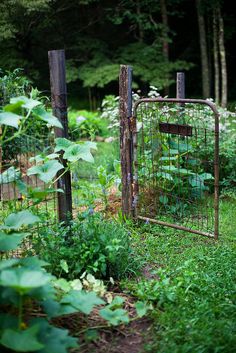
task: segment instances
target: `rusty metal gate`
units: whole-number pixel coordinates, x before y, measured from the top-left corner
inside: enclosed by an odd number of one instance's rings
[[[218,238],[219,228],[219,115],[214,104],[209,101],[192,99],[183,99],[145,98],[135,102],[133,110],[133,116],[130,120],[131,147],[132,207],[135,217],[143,220],[210,237]]]

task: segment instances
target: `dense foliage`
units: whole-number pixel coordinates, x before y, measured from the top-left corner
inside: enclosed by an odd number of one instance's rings
[[[200,52],[198,26],[198,13],[196,3],[183,0],[167,0],[157,1],[153,0],[129,1],[125,0],[113,1],[102,1],[88,0],[84,1],[34,0],[27,1],[17,0],[2,0],[0,6],[1,15],[0,32],[0,47],[1,51],[0,66],[5,69],[12,69],[16,67],[23,67],[27,75],[45,89],[45,84],[49,83],[47,63],[47,51],[53,49],[67,48],[67,74],[68,82],[76,82],[71,88],[75,96],[81,98],[88,95],[92,107],[94,99],[104,94],[104,86],[107,93],[118,91],[115,83],[118,76],[119,64],[131,64],[134,68],[134,82],[146,90],[146,84],[154,84],[160,89],[166,88],[174,82],[174,71],[192,69],[187,78],[189,90],[188,95],[201,96],[200,65]],[[230,79],[235,74],[233,55],[235,28],[235,11],[228,1],[210,1],[200,0],[200,13],[205,21],[205,30],[207,34],[205,40],[208,44],[207,53],[209,62],[213,62],[213,12],[220,6],[224,21],[225,33],[226,56]],[[229,84],[232,100],[235,90],[234,80],[229,79]],[[213,68],[210,69],[210,76],[212,83],[214,79]],[[79,86],[84,86],[87,90],[80,90],[78,95]],[[209,96],[213,96],[213,84]],[[173,87],[172,95],[176,94]]]

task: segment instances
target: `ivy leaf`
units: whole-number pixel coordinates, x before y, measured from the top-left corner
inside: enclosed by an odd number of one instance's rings
[[[16,114],[9,112],[1,112],[0,115],[0,125],[5,125],[13,127],[17,129],[18,129],[19,124],[20,120],[22,117]]]
[[[18,229],[22,227],[23,225],[26,226],[31,225],[35,223],[40,221],[40,218],[37,216],[33,215],[30,211],[26,210],[15,213],[10,214],[7,218],[6,218],[4,226],[1,227],[4,229]]]
[[[23,239],[27,236],[27,233],[15,233],[7,234],[0,231],[0,251],[4,251],[15,250]]]
[[[20,171],[16,169],[12,166],[6,170],[1,174],[0,175],[0,184],[5,184],[13,182],[20,178]]]
[[[32,289],[37,288],[43,286],[47,283],[49,282],[50,278],[47,274],[42,271],[36,270],[30,270],[27,268],[16,268],[12,269],[7,269],[2,271],[0,275],[0,285],[5,287],[9,287],[15,289],[18,293],[23,294],[28,292]]]
[[[118,325],[122,323],[129,323],[129,317],[127,311],[123,309],[120,309],[112,310],[107,307],[102,309],[99,312],[101,317],[108,321],[111,325]]]
[[[65,138],[56,138],[55,141],[56,143],[55,152],[62,151],[60,150],[66,151],[67,148],[73,145],[74,145],[74,143]]]
[[[35,115],[44,121],[48,124],[54,127],[56,127],[62,129],[63,129],[63,127],[61,123],[58,119],[58,118],[54,116],[50,113],[46,111],[43,107],[38,107],[33,110],[34,115]]]
[[[68,304],[70,305],[79,311],[83,312],[83,313],[89,315],[95,305],[105,304],[106,303],[93,292],[88,292],[72,290],[72,291],[61,300],[61,303]]]
[[[56,175],[58,171],[64,168],[63,165],[56,160],[50,160],[43,164],[38,166],[34,166],[28,169],[27,174],[28,176],[32,175],[36,175],[40,178],[39,179],[46,183],[50,182]]]
[[[23,352],[36,351],[41,349],[45,347],[44,346],[40,341],[39,343],[37,336],[39,329],[38,325],[35,325],[27,329],[19,331],[19,330],[8,329],[4,330],[0,342],[2,345],[17,352]]]

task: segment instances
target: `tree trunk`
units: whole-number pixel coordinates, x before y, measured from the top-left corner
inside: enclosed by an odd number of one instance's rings
[[[219,58],[219,49],[218,40],[219,30],[216,12],[217,11],[213,10],[213,47],[214,67],[214,93],[215,103],[218,105],[220,102],[220,77]]]
[[[166,61],[168,62],[169,60],[169,52],[168,33],[168,17],[166,0],[161,0],[160,3],[161,7],[161,11],[163,30],[163,40],[162,38],[163,44],[163,55]],[[168,95],[169,93],[169,88],[167,84],[166,87],[164,89],[165,95]],[[167,82],[169,77],[167,76],[167,78],[166,76]]]
[[[224,41],[224,24],[220,9],[218,9],[219,30],[219,49],[220,53],[221,73],[221,77],[222,81],[221,88],[221,105],[224,109],[227,105],[227,72],[226,55]]]
[[[201,7],[201,0],[196,0],[197,15],[198,19],[199,31],[200,49],[201,53],[201,57],[202,77],[202,87],[203,97],[205,98],[209,98],[210,96],[210,85],[209,72],[209,68],[207,50],[206,32],[205,27],[205,22]]]

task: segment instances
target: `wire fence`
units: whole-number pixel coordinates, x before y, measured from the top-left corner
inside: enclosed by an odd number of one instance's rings
[[[54,224],[57,220],[57,205],[56,192],[46,193],[47,185],[35,175],[28,176],[27,171],[29,168],[36,165],[35,156],[52,151],[54,143],[54,134],[49,134],[40,138],[36,138],[32,136],[24,136],[16,139],[2,148],[2,154],[1,173],[4,173],[6,181],[1,183],[0,204],[1,214],[0,218],[1,222],[11,213],[18,212],[25,209],[32,210],[35,214],[40,215],[43,225],[50,224]]]

